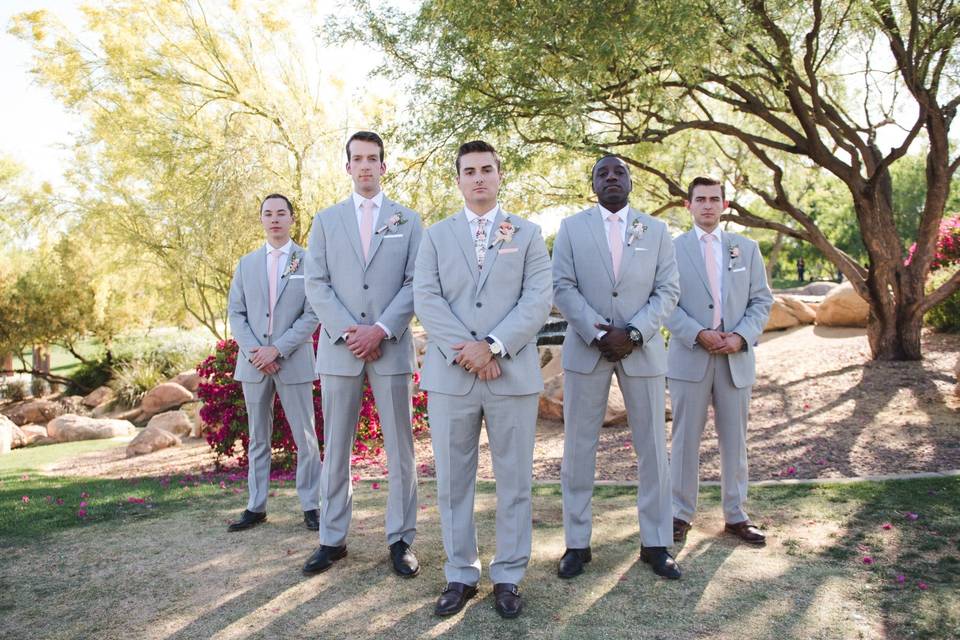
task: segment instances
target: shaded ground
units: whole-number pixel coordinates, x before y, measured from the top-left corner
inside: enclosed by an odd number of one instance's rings
[[[923,362],[869,362],[865,330],[806,326],[790,330],[765,334],[757,350],[758,381],[754,389],[748,441],[751,480],[787,477],[830,478],[960,469],[960,401],[953,394],[953,367],[960,352],[960,335],[925,332]],[[212,467],[214,459],[203,440],[186,440],[184,446],[133,459],[125,459],[122,447],[83,455],[50,467],[50,473],[110,477],[186,472]],[[635,481],[635,460],[627,426],[603,428],[598,451],[597,477],[606,480]],[[539,480],[558,480],[563,448],[563,422],[541,420],[538,425],[533,474]],[[719,459],[716,437],[711,418],[705,431],[701,452],[701,479],[719,480]],[[429,435],[425,434],[416,440],[416,454],[420,476],[433,477],[433,458]],[[384,458],[358,466],[355,472],[366,478],[385,475]],[[481,437],[480,478],[494,479],[484,432]]]

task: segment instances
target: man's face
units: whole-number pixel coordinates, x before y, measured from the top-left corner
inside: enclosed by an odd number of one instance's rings
[[[692,215],[696,225],[706,232],[711,232],[718,226],[722,212],[727,208],[728,202],[724,200],[720,185],[698,185],[693,189],[692,200],[683,202]]]
[[[480,213],[485,213],[491,209],[496,201],[502,177],[493,152],[475,152],[463,155],[460,159],[460,171],[457,177],[457,183],[467,205],[471,210]]]
[[[285,243],[290,237],[290,230],[294,220],[285,200],[281,198],[269,198],[262,204],[260,215],[260,220],[268,239],[277,242]]]
[[[601,204],[612,203],[620,203],[625,204],[632,187],[632,182],[628,167],[621,159],[614,157],[607,157],[600,160],[593,169],[593,189]]]
[[[346,168],[353,181],[355,191],[360,195],[373,196],[380,191],[380,178],[386,173],[386,165],[380,159],[380,147],[374,142],[363,140],[354,140],[350,142],[350,153]]]

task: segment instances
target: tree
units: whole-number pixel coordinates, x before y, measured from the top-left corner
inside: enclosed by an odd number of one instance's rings
[[[660,179],[670,200],[682,198],[684,181],[664,171],[657,158],[659,148],[694,136],[702,156],[720,161],[737,192],[726,219],[810,243],[835,265],[871,305],[868,336],[874,359],[919,359],[922,314],[960,287],[960,273],[930,293],[923,291],[952,178],[960,162],[951,152],[950,132],[959,105],[957,39],[960,34],[960,7],[952,0],[844,0],[832,3],[815,0],[809,5],[781,0],[692,0],[611,3],[558,0],[547,4],[491,0],[460,4],[428,0],[410,13],[357,0],[358,25],[332,24],[334,38],[361,34],[384,49],[389,71],[399,78],[414,74],[414,123],[427,140],[476,133],[507,135],[531,149],[564,149],[592,155],[617,151],[634,167]],[[870,263],[867,267],[829,239],[791,186],[792,175],[821,172],[843,189]],[[908,266],[897,229],[892,192],[892,171],[918,142],[926,143],[923,206],[912,234],[919,248]],[[765,215],[757,202],[783,219]]]

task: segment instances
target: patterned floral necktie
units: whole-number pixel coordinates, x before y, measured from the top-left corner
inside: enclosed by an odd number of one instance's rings
[[[477,260],[478,269],[482,271],[486,250],[486,240],[487,236],[485,231],[486,223],[485,218],[476,218],[477,230],[475,237],[475,249]]]

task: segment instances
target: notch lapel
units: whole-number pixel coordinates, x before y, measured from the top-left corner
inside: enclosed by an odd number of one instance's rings
[[[732,277],[730,259],[730,252],[728,247],[732,245],[732,236],[722,231],[720,237],[720,249],[722,252],[722,272],[721,276],[722,284],[721,302],[724,307],[730,291],[732,281]]]
[[[352,198],[352,196],[339,204],[338,216],[345,234],[353,248],[360,264],[365,267],[365,262],[361,245],[359,233],[359,229]]]
[[[461,209],[461,211],[455,215],[451,221],[451,231],[457,244],[460,248],[469,269],[473,277],[475,284],[478,280],[479,276],[476,260],[476,255],[473,244],[471,240],[472,235],[469,223],[468,224],[465,210]]]
[[[587,217],[587,225],[592,235],[597,246],[598,255],[602,256],[601,261],[605,268],[611,283],[616,284],[614,277],[613,270],[612,256],[607,242],[602,215],[598,206],[594,206]]]
[[[695,229],[691,229],[685,236],[685,240],[681,244],[687,256],[687,259],[690,260],[701,281],[705,288],[707,294],[712,300],[712,294],[705,266],[703,255],[700,250],[699,243]]]
[[[496,244],[490,241],[485,254],[484,263],[484,268],[479,271],[479,278],[477,288],[477,292],[482,288],[492,269],[503,243],[502,241]],[[495,237],[500,224],[504,219],[509,218],[509,214],[507,214],[500,208],[492,224],[489,239]],[[495,245],[497,250],[494,251]]]
[[[365,267],[371,263],[375,255],[383,240],[383,236],[391,231],[388,229],[382,233],[377,233],[378,230],[385,226],[387,222],[394,213],[396,213],[397,205],[385,196],[382,200],[381,205],[377,219],[375,223],[368,257]]]
[[[285,274],[280,277],[278,281],[277,304],[279,304],[279,300],[289,281],[288,268],[295,257],[300,257],[302,260],[302,249],[295,243],[293,243],[281,274]]]
[[[253,268],[256,275],[254,279],[258,284],[258,288],[265,307],[269,308],[269,285],[267,271],[267,253],[265,245],[262,245],[260,249],[253,255],[254,263]]]
[[[626,240],[624,240],[623,251],[620,268],[619,277],[615,284],[619,284],[623,280],[624,276],[628,272],[635,253],[635,247],[644,240],[640,239],[635,239],[631,245],[627,247]],[[625,223],[625,238],[629,238],[631,231],[633,222],[640,216],[639,212],[630,207],[628,211],[628,219]],[[612,256],[611,258],[611,267],[612,265]]]

